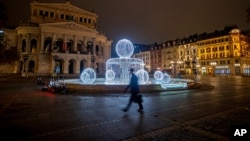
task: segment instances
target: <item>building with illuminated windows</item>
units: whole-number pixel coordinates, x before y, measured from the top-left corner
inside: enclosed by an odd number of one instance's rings
[[[200,74],[205,75],[207,74],[215,76],[218,75],[235,75],[250,76],[250,52],[249,39],[247,35],[250,32],[244,32],[240,30],[237,26],[226,26],[223,30],[206,33],[192,35],[186,38],[179,39],[167,41],[163,43],[159,44],[155,44],[151,47],[150,54],[150,66],[151,70],[160,70],[165,71],[174,76],[176,76],[179,74]],[[143,52],[139,53],[143,55]]]
[[[162,46],[161,44],[159,45],[153,45],[150,49],[150,58],[151,66],[150,64],[151,72],[153,72],[157,70],[162,70],[161,65],[162,67]]]
[[[197,54],[197,44],[196,44],[198,39],[196,35],[194,35],[187,38],[184,38],[178,41],[177,49],[178,51],[179,57],[177,61],[180,63],[183,69],[181,73],[184,74],[193,74],[198,73],[197,67],[199,66]]]
[[[178,48],[177,43],[178,45],[178,40],[171,40],[173,41],[168,41],[162,44],[162,61],[162,65],[163,71],[167,72],[167,73],[172,75],[175,76],[180,72],[183,67],[182,68],[182,64],[180,64],[179,54],[178,52]]]
[[[105,70],[106,60],[111,57],[111,45],[112,41],[107,38],[103,33],[97,31],[96,27],[98,15],[96,13],[87,11],[72,5],[69,0],[64,3],[41,3],[35,0],[30,3],[31,13],[30,21],[27,23],[22,23],[14,30],[17,38],[16,43],[20,56],[20,60],[16,65],[16,73],[24,72],[30,74],[49,74],[53,73],[64,74],[80,74],[85,67],[90,67],[96,70],[97,74],[104,74]]]
[[[219,75],[223,74],[242,75],[249,75],[250,56],[248,40],[246,34],[242,32],[236,27],[225,27],[225,29],[220,31],[216,31],[212,33],[207,34],[203,36],[200,36],[199,41],[196,42],[197,48],[197,58],[199,58],[199,63],[200,65],[199,70],[201,74],[210,74]]]

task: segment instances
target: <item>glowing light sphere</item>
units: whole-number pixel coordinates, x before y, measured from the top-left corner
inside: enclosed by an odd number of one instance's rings
[[[112,70],[107,70],[105,74],[107,80],[113,80],[115,77],[115,72]]]
[[[171,77],[166,73],[164,73],[163,76],[162,83],[169,83],[171,81]]]
[[[136,73],[136,74],[138,78],[139,83],[145,83],[149,80],[149,76],[147,71],[140,69],[142,70],[138,70]]]
[[[163,73],[160,71],[155,71],[154,75],[154,79],[155,79],[159,81],[163,79]]]
[[[92,84],[96,79],[96,75],[95,71],[91,68],[88,68],[84,69],[80,77],[81,81],[86,84]]]
[[[120,39],[116,45],[116,51],[117,55],[121,58],[127,58],[131,57],[134,51],[134,47],[131,41],[130,41],[126,39],[122,39],[121,41]]]

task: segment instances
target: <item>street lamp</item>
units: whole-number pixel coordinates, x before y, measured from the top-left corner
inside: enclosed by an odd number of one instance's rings
[[[215,77],[215,66],[218,64],[216,62],[212,62],[209,64],[213,66],[213,77]]]

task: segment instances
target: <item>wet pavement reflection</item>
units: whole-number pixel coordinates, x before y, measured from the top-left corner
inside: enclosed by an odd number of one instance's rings
[[[13,77],[0,78],[0,109],[0,131],[0,135],[11,140],[53,140],[57,139],[64,140],[99,140],[101,141],[106,140],[110,141],[121,140],[179,140],[184,137],[187,140],[229,140],[228,129],[229,125],[235,123],[243,123],[247,124],[250,117],[248,113],[250,96],[249,89],[250,78],[246,77],[231,76],[227,78],[218,76],[216,77],[202,76],[201,79],[202,86],[199,90],[170,91],[155,93],[142,93],[144,109],[143,113],[137,113],[137,104],[132,104],[131,109],[125,113],[121,110],[127,104],[129,97],[129,93],[97,93],[93,94],[89,93],[77,93],[55,94],[41,91],[42,86],[36,84],[36,78],[11,78]]]

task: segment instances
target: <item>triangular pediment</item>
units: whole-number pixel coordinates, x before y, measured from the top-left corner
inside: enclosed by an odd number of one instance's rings
[[[34,6],[47,9],[56,9],[62,11],[67,11],[75,13],[79,13],[84,15],[84,14],[93,16],[97,18],[98,16],[97,17],[96,13],[90,12],[86,10],[80,8],[72,5],[69,3],[44,3],[34,2],[36,3],[31,3],[32,6]]]
[[[68,30],[82,32],[98,32],[95,30],[93,30],[81,25],[74,22],[62,22],[58,23],[48,23],[40,24],[40,26],[41,28],[46,27],[50,27],[55,29],[64,30]]]

